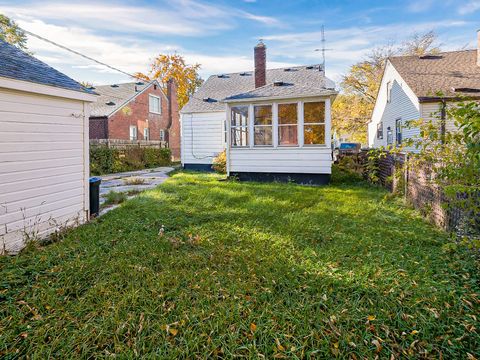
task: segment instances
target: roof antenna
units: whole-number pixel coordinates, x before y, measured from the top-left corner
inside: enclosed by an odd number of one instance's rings
[[[321,51],[322,55],[322,68],[325,73],[325,66],[326,60],[325,52],[327,51],[334,50],[332,49],[326,49],[325,44],[326,46],[325,32],[325,28],[323,24],[321,27],[321,43],[322,47],[319,49],[315,49],[315,51]]]

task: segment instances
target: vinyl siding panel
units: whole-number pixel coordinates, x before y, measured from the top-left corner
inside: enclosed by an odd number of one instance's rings
[[[421,106],[422,115],[422,119],[427,120],[437,120],[441,118],[441,103],[422,103]],[[453,119],[447,118],[445,122],[445,125],[446,131],[453,132],[456,128],[455,124]],[[447,105],[451,107],[451,104]]]
[[[318,174],[331,174],[331,150],[327,147],[309,147],[297,148],[299,147],[283,148],[279,147],[277,148],[244,148],[246,149],[234,148],[230,149],[230,172],[254,172],[277,173],[295,173]]]
[[[0,92],[0,248],[4,245],[9,252],[14,252],[20,249],[26,237],[46,235],[62,225],[74,222],[83,223],[86,219],[87,212],[88,188],[88,105],[81,101],[10,90],[2,88]]]
[[[224,124],[226,117],[225,112],[214,112],[210,113],[181,114],[181,144],[182,148],[181,152],[182,164],[212,164],[213,158],[225,149],[224,128]]]

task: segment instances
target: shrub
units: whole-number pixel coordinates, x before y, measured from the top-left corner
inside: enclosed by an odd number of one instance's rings
[[[213,160],[213,164],[212,167],[215,171],[219,173],[224,174],[226,173],[226,150],[224,150],[216,156]]]
[[[129,171],[138,170],[160,166],[166,166],[171,164],[171,153],[169,148],[150,148],[132,147],[124,149],[120,149],[110,148],[103,145],[90,147],[90,171],[92,175],[100,175],[104,174]]]
[[[112,190],[105,194],[104,196],[105,200],[103,204],[103,207],[112,205],[119,204],[127,200],[127,194],[126,194],[122,192],[116,192]]]

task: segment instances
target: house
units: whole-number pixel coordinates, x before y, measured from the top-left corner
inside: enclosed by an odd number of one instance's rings
[[[15,47],[0,40],[0,226],[0,253],[16,252],[24,245],[26,240],[38,239],[64,226],[83,223],[89,218],[89,144],[88,137],[90,104],[96,100],[96,95],[70,78]]]
[[[322,66],[314,65],[266,70],[266,47],[261,41],[254,49],[255,70],[237,73],[214,75],[207,80],[181,111],[182,147],[182,166],[188,169],[209,169],[215,156],[226,148],[227,158],[227,173],[242,180],[275,180],[322,184],[328,182],[331,171],[331,121],[330,112],[331,104],[337,94],[332,81],[326,78]]]
[[[90,118],[90,139],[148,140],[165,141],[170,148],[174,159],[180,159],[180,130],[176,83],[172,80],[167,83],[166,95],[157,81],[147,82],[142,81],[118,84],[90,87],[100,95],[98,100],[93,106]]]
[[[478,35],[478,49],[444,52],[435,55],[390,57],[387,61],[373,113],[368,126],[368,141],[370,147],[384,147],[388,145],[400,145],[405,139],[414,137],[419,134],[419,128],[406,126],[408,121],[420,119],[429,120],[440,119],[444,130],[454,130],[453,120],[446,118],[445,108],[448,103],[458,101],[460,97],[480,98],[480,31]],[[406,150],[415,151],[413,147]]]

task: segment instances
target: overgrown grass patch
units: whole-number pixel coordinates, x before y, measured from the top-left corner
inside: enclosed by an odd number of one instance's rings
[[[123,192],[116,192],[112,190],[111,190],[103,196],[104,198],[104,202],[101,206],[109,206],[118,204],[122,203],[127,200],[127,194]]]
[[[467,252],[444,253],[441,248],[448,240],[445,235],[424,222],[410,210],[385,199],[386,191],[364,186],[305,187],[292,184],[263,184],[221,181],[219,175],[178,173],[159,187],[145,192],[90,224],[71,231],[62,241],[17,257],[0,259],[0,357],[105,357],[116,354],[122,357],[183,358],[236,357],[259,358],[333,358],[391,358],[466,358],[479,352],[478,318],[479,308],[478,268],[473,257]]]

